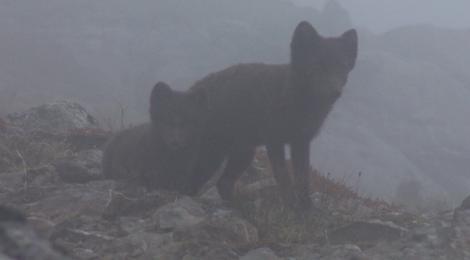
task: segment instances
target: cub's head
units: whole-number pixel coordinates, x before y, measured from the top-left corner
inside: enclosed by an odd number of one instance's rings
[[[150,114],[152,125],[156,135],[160,138],[169,149],[174,150],[184,149],[198,141],[202,133],[207,115],[207,101],[204,93],[183,92],[172,90],[169,85],[163,82],[158,82],[154,87],[151,93],[150,102]]]
[[[313,88],[314,92],[322,93],[326,95],[336,96],[340,95],[345,84],[346,84],[349,72],[354,68],[357,56],[358,48],[358,41],[357,32],[353,29],[347,31],[338,37],[327,38],[320,36],[310,23],[304,21],[299,23],[294,32],[291,44],[291,67],[293,74],[294,83],[300,85],[299,87],[304,87]]]

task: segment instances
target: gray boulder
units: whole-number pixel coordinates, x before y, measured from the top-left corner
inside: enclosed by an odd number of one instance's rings
[[[48,242],[40,238],[28,224],[24,215],[18,211],[8,207],[0,206],[0,259],[19,259],[42,260],[65,260],[69,258],[55,251]]]
[[[97,149],[87,150],[81,151],[75,154],[69,155],[63,158],[58,159],[54,164],[59,176],[62,181],[70,183],[85,183],[93,180],[97,180],[102,178],[101,169],[101,165],[102,151]]]
[[[162,229],[169,229],[182,228],[196,225],[203,221],[207,216],[207,214],[200,204],[196,203],[195,201],[188,197],[184,197],[179,199],[173,203],[168,204],[161,207],[155,212],[154,216],[157,226]]]
[[[390,222],[385,222],[377,220],[372,221],[356,221],[343,227],[338,228],[332,231],[329,235],[329,241],[333,244],[346,244],[350,243],[357,244],[375,244],[382,241],[392,241],[397,240],[401,238],[406,234],[407,230]]]
[[[58,102],[45,104],[31,108],[25,111],[14,113],[7,115],[9,122],[14,125],[30,131],[36,131],[48,133],[64,133],[71,129],[80,128],[91,128],[99,126],[96,120],[92,115],[88,113],[84,107],[77,103],[69,101],[60,101]]]
[[[239,259],[241,260],[278,260],[282,259],[280,258],[269,248],[260,248],[249,251],[247,254],[246,254]]]

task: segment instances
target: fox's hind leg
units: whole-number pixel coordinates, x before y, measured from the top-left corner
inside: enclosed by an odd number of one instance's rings
[[[233,200],[234,187],[236,182],[239,178],[250,165],[254,159],[255,151],[255,147],[249,146],[237,146],[232,148],[230,152],[228,157],[227,164],[224,170],[223,174],[218,181],[217,186],[220,195],[224,200],[231,201]]]
[[[209,147],[204,147],[206,148],[200,151],[199,152],[198,157],[195,163],[194,167],[186,184],[185,193],[192,196],[197,194],[198,192],[211,178],[222,165],[224,161],[226,156],[226,152],[224,150],[218,149],[215,147],[210,147],[212,149],[206,149]]]
[[[286,163],[284,144],[280,143],[272,142],[266,146],[271,166],[274,177],[277,183],[281,190],[283,196],[287,203],[293,203],[295,198],[295,194],[293,190],[291,178],[287,168]]]
[[[291,154],[294,173],[297,194],[301,208],[308,209],[311,205],[311,201],[309,195],[310,191],[309,190],[310,181],[309,177],[310,169],[310,140],[306,138],[302,139],[296,140],[291,143]]]

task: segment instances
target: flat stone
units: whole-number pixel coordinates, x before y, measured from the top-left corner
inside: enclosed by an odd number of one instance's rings
[[[346,244],[350,243],[355,244],[373,244],[377,243],[381,241],[391,241],[399,239],[408,231],[406,229],[394,224],[390,222],[385,222],[377,220],[373,220],[371,221],[357,221],[343,227],[338,228],[330,232],[328,236],[329,242],[333,244]]]
[[[260,248],[249,251],[247,254],[246,254],[239,259],[241,260],[278,260],[282,259],[280,258],[269,248]]]
[[[188,197],[184,197],[172,203],[167,204],[163,206],[156,211],[154,215],[158,228],[163,229],[172,229],[179,228],[196,225],[204,220],[207,215],[204,209],[195,201]]]

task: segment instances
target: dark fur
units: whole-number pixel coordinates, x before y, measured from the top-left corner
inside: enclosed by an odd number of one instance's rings
[[[194,164],[201,134],[207,113],[206,109],[207,103],[203,96],[197,93],[187,93],[174,91],[164,83],[160,82],[153,89],[150,100],[150,110],[151,122],[118,132],[107,144],[103,157],[103,173],[106,178],[121,179],[143,184],[149,188],[159,188],[175,190],[185,192],[188,176]]]
[[[308,22],[301,22],[295,30],[291,44],[291,63],[282,65],[254,64],[240,64],[209,75],[196,83],[190,90],[195,93],[202,92],[207,95],[210,112],[209,120],[201,148],[201,153],[192,181],[194,187],[199,187],[209,179],[226,158],[227,164],[223,174],[217,184],[219,192],[225,200],[232,199],[234,184],[241,174],[252,162],[255,146],[266,145],[275,178],[289,197],[294,196],[290,177],[287,173],[284,147],[289,144],[298,194],[303,202],[308,203],[309,144],[318,133],[325,119],[340,95],[349,73],[354,67],[357,54],[357,35],[355,30],[351,30],[336,38],[322,38]]]

